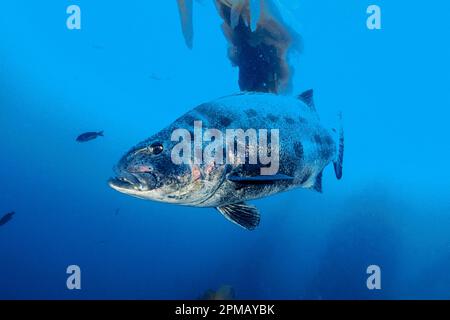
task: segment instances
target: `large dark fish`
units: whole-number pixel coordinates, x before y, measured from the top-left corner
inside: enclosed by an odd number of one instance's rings
[[[299,187],[322,192],[322,170],[332,162],[338,179],[342,177],[343,147],[343,130],[341,129],[335,134],[323,127],[320,122],[314,106],[312,89],[295,98],[265,93],[242,93],[226,97],[198,106],[178,119],[166,128],[137,145],[122,157],[115,169],[117,177],[109,180],[109,185],[117,191],[140,198],[195,207],[214,207],[228,219],[249,230],[253,229],[259,224],[260,218],[258,210],[244,201],[260,198]],[[191,138],[198,139],[198,128],[193,127],[200,122],[204,128],[214,128],[222,132],[239,128],[243,132],[248,133],[255,128],[259,129],[259,140],[248,135],[242,139],[233,141],[232,149],[223,147],[223,138],[214,137],[215,149],[211,148],[216,156],[222,153],[224,157],[232,156],[236,150],[244,150],[246,156],[259,154],[260,162],[200,161],[176,162],[174,157],[179,151],[180,142]],[[266,142],[272,158],[270,162],[261,162],[261,151],[264,145],[261,141]],[[204,139],[201,146],[205,150],[213,145],[212,139]],[[173,136],[181,127],[185,135],[182,139]],[[270,144],[263,133],[263,129],[271,130]],[[182,155],[189,154],[189,149],[183,149]],[[278,142],[275,136],[272,132],[279,133]],[[191,147],[190,139],[187,146]]]
[[[15,213],[16,212],[12,212],[5,214],[0,220],[0,226],[2,226],[9,222],[13,217],[13,216]]]
[[[100,136],[104,137],[103,132],[104,131],[99,131],[101,132],[87,132],[80,135],[76,138],[76,141],[79,142],[86,142],[95,139]]]

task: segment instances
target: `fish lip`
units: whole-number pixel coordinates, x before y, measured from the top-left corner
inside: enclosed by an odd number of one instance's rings
[[[124,167],[122,163],[120,163],[112,168],[115,176],[109,179],[108,184],[112,187],[118,187],[124,189],[133,189],[135,185],[137,185],[140,183],[138,179],[131,173],[124,169]]]
[[[158,180],[156,175],[153,173],[144,173],[150,175],[151,179],[147,179],[154,183],[149,184],[147,180],[140,176],[136,173],[132,173],[127,171],[125,174],[121,174],[115,177],[110,178],[108,181],[109,186],[114,189],[118,191],[124,191],[128,190],[139,191],[148,191],[156,188]]]
[[[119,191],[122,190],[134,189],[134,184],[131,183],[125,179],[121,177],[113,177],[108,180],[108,185],[112,188]]]

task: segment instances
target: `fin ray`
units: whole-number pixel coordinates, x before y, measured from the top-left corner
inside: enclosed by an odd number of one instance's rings
[[[256,228],[259,224],[260,220],[260,216],[259,212],[257,208],[244,202],[232,204],[222,206],[215,208],[230,221],[248,230],[252,230]]]

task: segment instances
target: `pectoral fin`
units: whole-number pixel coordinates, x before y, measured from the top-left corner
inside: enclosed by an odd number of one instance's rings
[[[252,230],[256,228],[259,224],[260,220],[260,215],[258,210],[256,207],[249,205],[244,202],[233,204],[218,207],[216,209],[229,220],[234,223],[248,230]]]
[[[271,184],[276,182],[287,181],[291,181],[295,178],[282,174],[278,174],[276,175],[272,175],[250,176],[252,177],[243,176],[229,175],[227,178],[228,180],[236,183],[245,184]]]

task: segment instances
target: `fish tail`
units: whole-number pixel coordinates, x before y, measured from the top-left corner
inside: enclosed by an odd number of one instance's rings
[[[103,138],[104,134],[104,131],[103,130],[97,133],[99,135],[97,136],[102,136]]]
[[[338,118],[339,116],[339,128],[337,140],[336,146],[337,145],[336,157],[333,163],[336,177],[339,181],[342,177],[343,169],[344,147],[344,132],[342,124],[342,113],[339,113]]]

